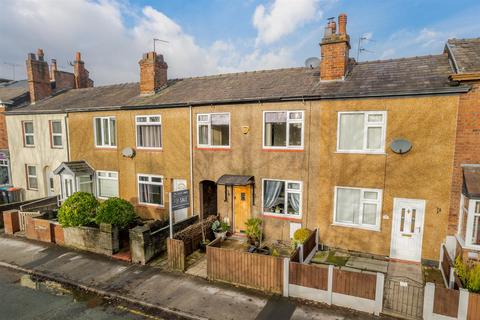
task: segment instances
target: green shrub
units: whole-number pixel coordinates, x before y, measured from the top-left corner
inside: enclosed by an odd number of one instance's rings
[[[455,271],[465,287],[467,289],[471,292],[480,293],[480,264],[475,264],[471,265],[464,263],[460,256],[455,259]]]
[[[122,229],[127,228],[136,218],[135,210],[132,204],[126,200],[114,197],[107,200],[101,203],[97,210],[97,214],[95,220],[97,224],[103,223],[115,225]]]
[[[98,206],[98,202],[96,198],[91,194],[86,192],[76,192],[63,202],[58,212],[58,219],[60,224],[64,227],[68,227],[85,226],[95,222],[95,218],[96,210]]]
[[[263,231],[262,228],[262,220],[258,218],[251,218],[247,220],[245,224],[247,228],[246,229],[246,234],[249,239],[253,242],[257,242],[261,241]]]
[[[303,244],[312,233],[312,231],[308,229],[304,228],[297,229],[294,233],[293,239]]]

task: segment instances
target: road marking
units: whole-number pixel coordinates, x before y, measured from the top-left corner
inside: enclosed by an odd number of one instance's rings
[[[163,318],[155,317],[138,310],[133,309],[123,306],[117,306],[117,308],[123,311],[126,311],[132,314],[142,316],[149,319],[158,320],[164,320]]]

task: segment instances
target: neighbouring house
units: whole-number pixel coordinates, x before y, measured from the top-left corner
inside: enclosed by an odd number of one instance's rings
[[[452,165],[459,155],[459,111],[474,92],[470,83],[455,79],[457,61],[447,52],[437,55],[365,62],[357,62],[349,56],[350,40],[347,30],[347,15],[341,14],[337,22],[329,20],[321,44],[320,66],[237,73],[169,80],[163,56],[150,51],[140,61],[140,82],[69,91],[28,108],[24,116],[40,108],[47,110],[60,110],[66,114],[69,151],[68,159],[59,159],[57,171],[63,182],[73,186],[62,189],[64,198],[72,191],[80,190],[82,179],[99,198],[118,196],[132,202],[143,218],[166,219],[168,212],[168,192],[185,188],[192,190],[192,208],[177,214],[176,220],[195,213],[201,216],[216,214],[229,223],[234,233],[244,233],[247,218],[259,217],[264,220],[265,236],[271,239],[289,239],[298,227],[319,228],[319,242],[324,245],[415,262],[437,261],[441,243],[448,234],[449,219],[453,198],[452,182],[457,170]],[[478,53],[467,51],[472,59],[480,60]],[[75,170],[76,165],[83,168],[78,175]],[[23,120],[16,116],[17,125]]]
[[[38,48],[37,54],[30,53],[26,61],[28,84],[28,96],[23,104],[5,111],[9,150],[13,164],[11,169],[12,185],[22,190],[24,200],[35,199],[60,193],[60,187],[53,174],[53,170],[63,162],[69,160],[66,113],[60,108],[52,109],[43,106],[49,99],[61,96],[72,89],[86,88],[93,86],[93,82],[90,78],[79,53],[76,54],[73,73],[58,70],[56,60],[52,59],[50,66],[45,60],[43,50]]]
[[[456,136],[451,193],[451,198],[449,226],[449,234],[456,237],[459,245],[453,251],[462,252],[464,258],[479,261],[480,243],[480,38],[474,39],[450,39],[445,46],[445,53],[449,56],[453,68],[450,79],[462,85],[468,85],[472,88],[468,93],[461,95],[459,99]],[[449,243],[457,243],[453,240]],[[451,256],[455,256],[454,252]]]

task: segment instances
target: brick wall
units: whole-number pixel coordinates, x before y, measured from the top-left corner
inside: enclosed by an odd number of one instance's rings
[[[473,85],[472,90],[468,93],[460,96],[459,101],[459,106],[457,120],[457,129],[454,162],[454,166],[451,195],[451,203],[449,217],[449,234],[454,235],[457,231],[459,207],[463,178],[461,164],[480,164],[480,81],[473,83],[468,83]]]
[[[340,80],[345,76],[347,69],[349,54],[348,35],[337,35],[332,37],[335,39],[326,41],[324,40],[321,45],[321,55],[320,76],[321,80]]]
[[[26,219],[26,225],[25,234],[28,239],[46,242],[53,242],[51,224],[49,220],[36,218],[29,216]]]
[[[9,210],[3,212],[4,232],[7,234],[13,234],[19,231],[20,231],[19,213],[18,210]]]

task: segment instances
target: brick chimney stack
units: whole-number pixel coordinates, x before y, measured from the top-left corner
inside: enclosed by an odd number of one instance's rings
[[[89,78],[89,73],[87,69],[85,69],[85,67],[84,63],[81,59],[81,54],[80,52],[76,52],[74,64],[74,68],[75,86],[76,89],[91,87],[93,86],[90,79]]]
[[[159,55],[155,52],[147,52],[149,53],[144,53],[142,58],[139,62],[140,68],[140,93],[144,95],[153,94],[167,84],[167,73],[168,65],[164,60],[163,55]]]
[[[340,14],[338,18],[338,33],[337,33],[335,21],[331,20],[330,19],[326,27],[324,36],[320,44],[321,48],[320,79],[323,80],[343,80],[347,72],[349,60],[350,38],[346,30],[347,18],[347,14]]]
[[[37,49],[37,56],[33,53],[29,53],[26,61],[27,71],[27,75],[29,87],[30,99],[32,103],[34,103],[51,95],[52,91],[50,81],[49,68],[48,64],[44,59],[44,54],[42,49]]]

